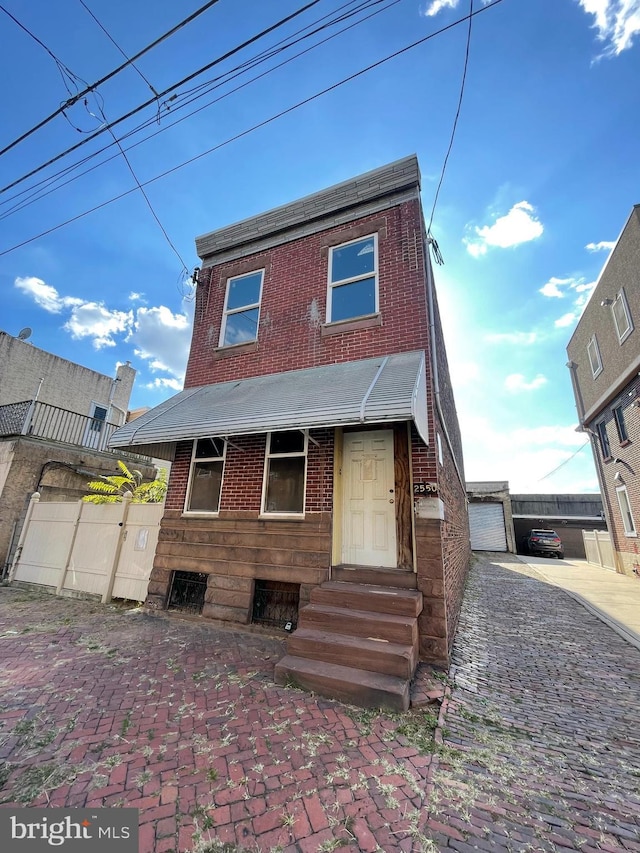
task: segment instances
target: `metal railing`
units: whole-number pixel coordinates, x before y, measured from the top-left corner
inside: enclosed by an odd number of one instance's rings
[[[121,424],[114,424],[102,419],[83,415],[38,401],[23,401],[0,406],[0,437],[19,435],[30,436],[101,451],[114,452],[108,445],[110,437]],[[118,454],[126,453],[127,456],[136,456],[141,459],[149,458],[117,450]]]

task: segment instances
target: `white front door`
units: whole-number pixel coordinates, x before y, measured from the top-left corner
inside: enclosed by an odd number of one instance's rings
[[[343,516],[342,563],[350,565],[397,568],[393,436],[393,430],[344,433],[343,452]]]

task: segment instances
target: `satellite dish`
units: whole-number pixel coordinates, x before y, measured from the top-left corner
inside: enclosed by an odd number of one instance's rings
[[[21,340],[27,340],[32,334],[32,329],[29,327],[24,327],[19,333],[17,337]]]

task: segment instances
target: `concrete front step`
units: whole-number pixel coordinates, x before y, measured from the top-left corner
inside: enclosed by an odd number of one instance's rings
[[[287,641],[287,651],[290,656],[323,661],[328,663],[380,673],[406,679],[412,678],[417,662],[417,649],[415,645],[406,645],[377,640],[303,628],[298,628]]]
[[[422,610],[422,593],[416,590],[398,588],[369,584],[367,585],[336,581],[328,581],[312,590],[310,600],[312,604],[323,604],[356,610],[406,616],[417,617]]]
[[[380,639],[405,645],[416,645],[418,640],[417,618],[408,616],[392,615],[368,611],[352,610],[345,608],[311,603],[300,610],[298,627],[357,637]]]
[[[404,711],[408,709],[410,701],[409,680],[388,675],[316,660],[305,659],[287,654],[275,667],[275,682],[281,685],[294,685],[331,698],[369,708],[386,708],[393,711]]]

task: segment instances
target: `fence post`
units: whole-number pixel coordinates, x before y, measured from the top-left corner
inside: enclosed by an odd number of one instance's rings
[[[123,543],[126,536],[126,524],[132,497],[131,493],[128,492],[123,495],[122,506],[122,515],[119,523],[120,529],[111,567],[107,572],[106,583],[106,587],[101,599],[102,603],[107,603],[111,601],[113,588],[120,558]]]
[[[56,595],[61,595],[66,579],[67,574],[73,558],[73,552],[82,513],[83,501],[79,499],[78,503],[78,508],[75,519],[70,543],[64,563],[62,567],[61,576],[56,589]]]
[[[40,501],[40,492],[34,492],[31,497],[21,532],[11,568],[9,574],[9,583],[13,581],[19,562],[26,537],[30,524],[35,505]]]
[[[602,567],[604,567],[600,546],[598,535],[598,530],[594,530],[594,536],[598,560],[598,564]]]

